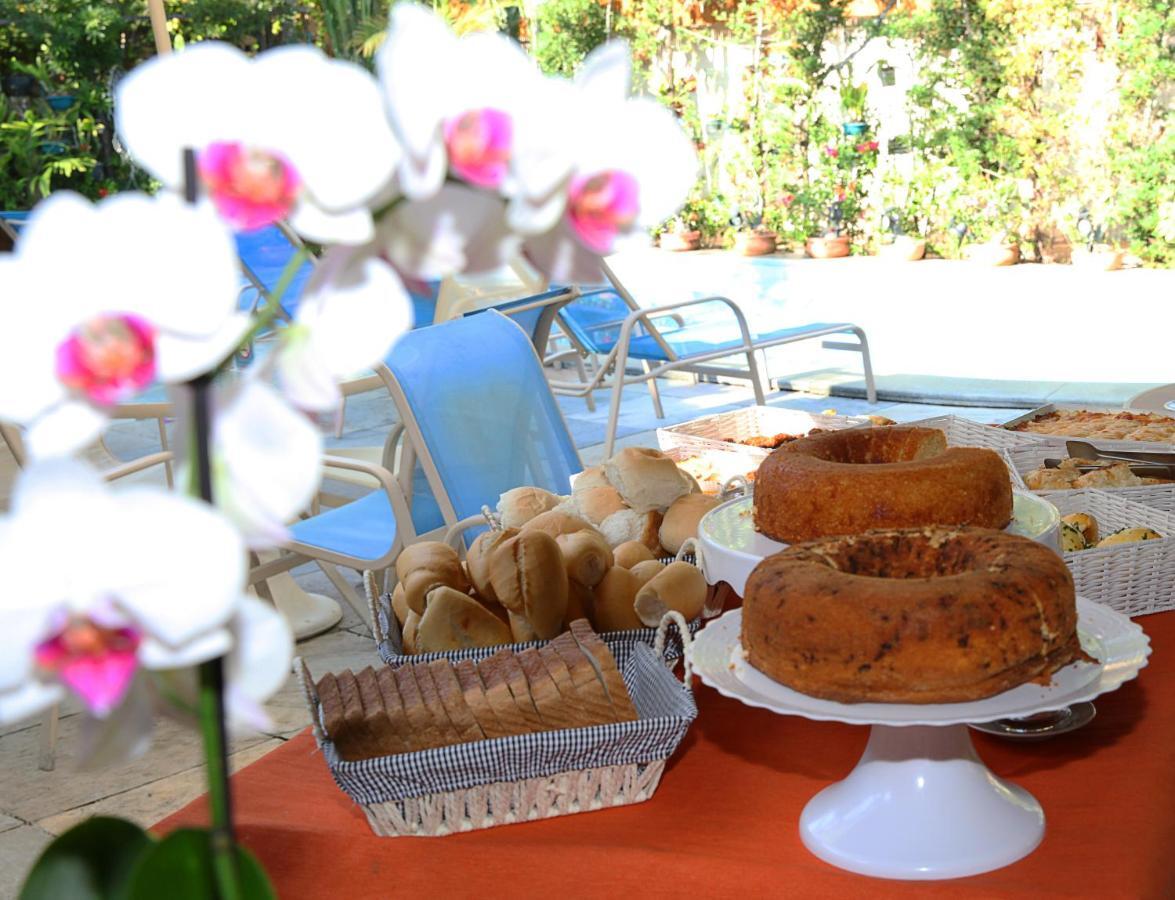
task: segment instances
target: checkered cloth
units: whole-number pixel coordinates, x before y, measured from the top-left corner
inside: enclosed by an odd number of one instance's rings
[[[615,657],[640,718],[635,721],[552,731],[465,743],[442,748],[357,761],[343,761],[329,738],[320,745],[337,786],[360,804],[384,803],[489,784],[549,776],[598,767],[648,763],[670,757],[698,713],[691,692],[679,682],[648,645],[631,637],[618,640],[604,636]],[[459,658],[483,659],[501,647],[463,652]]]

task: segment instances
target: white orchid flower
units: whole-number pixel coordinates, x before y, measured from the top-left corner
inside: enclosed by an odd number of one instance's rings
[[[264,549],[278,545],[288,537],[287,524],[310,505],[321,483],[323,439],[320,430],[303,414],[291,408],[274,389],[254,378],[248,378],[244,383],[228,387],[225,405],[215,411],[211,455],[214,497],[218,508],[236,525],[251,550]],[[181,481],[190,475],[190,461],[185,461],[180,473]]]
[[[207,371],[230,353],[247,329],[248,317],[237,312],[238,274],[235,248],[230,235],[212,212],[191,207],[172,197],[125,193],[94,205],[77,194],[61,191],[34,208],[15,253],[0,260],[0,293],[13,307],[7,324],[0,332],[0,418],[26,426],[30,455],[38,457],[72,452],[98,437],[110,406],[128,400],[155,381],[177,382]]]
[[[376,56],[377,68],[392,124],[405,150],[399,171],[401,188],[410,199],[422,199],[435,193],[448,175],[508,196],[521,192],[542,193],[566,175],[545,115],[552,89],[522,48],[508,36],[481,32],[458,38],[438,14],[417,3],[398,3],[392,8],[387,39]]]
[[[565,208],[561,222],[548,232],[526,240],[525,256],[552,280],[593,283],[603,279],[599,258],[621,250],[625,244],[647,242],[647,230],[670,216],[682,205],[697,177],[697,158],[692,144],[671,112],[650,98],[627,98],[630,70],[628,48],[621,42],[613,42],[591,53],[576,79],[572,109],[577,125],[574,141],[567,142],[574,155],[573,171],[566,185]]]
[[[143,63],[117,85],[115,101],[117,131],[130,154],[170,189],[183,189],[183,149],[194,149],[203,192],[234,227],[248,231],[285,218],[303,236],[320,243],[363,243],[371,239],[373,226],[369,205],[389,187],[402,154],[383,109],[383,100],[374,78],[357,64],[328,58],[316,48],[302,45],[275,48],[251,58],[231,45],[205,41]]]
[[[69,690],[79,697],[92,717],[105,718],[121,706],[139,669],[168,670],[190,667],[233,650],[233,623],[241,613],[246,560],[244,544],[231,523],[206,504],[153,488],[132,488],[113,493],[92,469],[71,460],[55,460],[30,466],[17,481],[12,512],[0,521],[0,722],[11,721],[37,711]],[[269,633],[275,648],[246,648],[246,653],[288,652],[288,631],[284,638]]]
[[[394,269],[366,250],[343,247],[329,249],[320,260],[292,323],[284,329],[275,362],[278,383],[286,397],[299,409],[320,412],[336,408],[341,399],[338,382],[373,366],[385,357],[397,339],[412,327],[412,303]]]

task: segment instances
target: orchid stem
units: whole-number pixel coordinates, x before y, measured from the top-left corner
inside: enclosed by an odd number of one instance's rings
[[[301,245],[287,262],[273,291],[269,293],[264,307],[259,311],[250,328],[234,350],[215,367],[218,371],[228,366],[237,352],[246,347],[274,322],[281,310],[281,301],[302,264],[312,257],[312,251]]]
[[[228,779],[228,746],[225,722],[223,657],[217,657],[199,665],[198,714],[204,747],[208,778],[211,816],[210,845],[216,886],[219,900],[238,900],[242,895],[237,864],[232,819],[231,795]],[[192,467],[194,476],[193,493],[210,505],[214,504],[211,464],[211,398],[212,374],[203,374],[189,382],[192,396]]]

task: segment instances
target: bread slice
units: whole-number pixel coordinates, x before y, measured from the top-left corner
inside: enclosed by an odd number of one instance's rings
[[[336,743],[343,758],[350,760],[365,759],[381,755],[381,748],[377,739],[368,727],[356,678],[349,669],[335,675],[342,702],[344,721],[344,727]]]
[[[514,735],[530,733],[531,729],[520,711],[507,682],[506,676],[501,666],[501,657],[510,652],[503,650],[477,663],[477,671],[483,683],[487,700],[508,734]]]
[[[484,686],[478,672],[476,664],[472,660],[465,659],[457,663],[454,670],[466,704],[486,737],[491,739],[509,736],[510,733],[499,720],[486,696]]]
[[[528,730],[535,732],[543,731],[547,729],[537,709],[531,694],[529,683],[514,654],[510,653],[502,656],[500,664],[516,704],[527,724]]]
[[[595,633],[585,618],[570,622],[570,632],[585,655],[595,668],[597,675],[604,685],[610,700],[617,714],[617,721],[633,721],[638,719],[638,715],[610,649]]]
[[[369,733],[382,749],[381,755],[405,752],[406,746],[402,738],[395,730],[388,715],[378,683],[375,671],[369,666],[360,672],[356,677],[364,712],[366,724]]]
[[[412,737],[412,728],[404,708],[403,702],[396,685],[394,670],[389,667],[383,667],[376,674],[377,684],[380,690],[386,712],[393,730],[399,738],[404,753],[412,751],[415,747]]]
[[[328,737],[337,744],[346,728],[345,721],[344,706],[335,675],[327,672],[318,682],[315,689],[322,711],[322,723]]]
[[[421,662],[411,666],[426,707],[432,716],[446,746],[459,743],[463,740],[456,727],[451,721],[443,704],[427,663]]]
[[[555,683],[571,720],[569,727],[583,727],[594,723],[590,721],[583,709],[583,704],[566,665],[555,650],[548,645],[538,649],[539,656]]]
[[[442,703],[450,721],[458,733],[461,742],[466,742],[482,740],[485,736],[465,702],[462,690],[450,662],[444,659],[436,659],[427,664]]]
[[[395,684],[403,704],[405,714],[409,724],[409,741],[414,751],[444,746],[443,737],[425,704],[410,664],[394,669]]]
[[[547,729],[558,729],[574,727],[575,718],[560,694],[537,649],[530,648],[516,655],[517,661],[526,676],[535,705],[544,724]]]
[[[609,723],[617,721],[617,712],[613,706],[604,687],[602,680],[597,677],[595,668],[581,649],[573,636],[569,632],[565,632],[551,641],[549,646],[556,651],[567,667],[580,699],[584,714],[595,724]]]

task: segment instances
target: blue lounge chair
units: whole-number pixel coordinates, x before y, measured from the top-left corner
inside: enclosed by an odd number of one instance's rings
[[[403,546],[423,538],[440,539],[454,524],[475,522],[483,505],[493,506],[502,492],[520,485],[533,485],[563,494],[570,491],[570,478],[583,467],[529,335],[502,313],[493,310],[410,332],[403,337],[377,372],[396,404],[402,424],[396,425],[385,447],[384,467],[357,460],[328,457],[325,465],[365,473],[378,481],[380,489],[348,504],[323,511],[293,525],[285,556],[252,569],[251,584],[310,560],[317,562],[343,596],[364,616],[364,603],[334,567],[379,571],[390,567]],[[468,541],[477,535],[477,528],[465,532]],[[390,470],[398,455],[397,476]]]
[[[824,340],[823,347],[861,352],[869,403],[877,402],[868,344],[864,330],[848,322],[821,322],[764,331],[752,329],[743,310],[731,299],[719,296],[696,298],[643,309],[606,264],[603,264],[613,287],[585,291],[581,299],[559,311],[559,325],[580,348],[600,358],[593,377],[574,382],[552,380],[551,387],[558,393],[588,397],[594,389],[611,388],[612,394],[604,452],[606,456],[612,454],[624,385],[648,381],[658,417],[663,417],[655,379],[670,370],[683,370],[701,374],[745,378],[751,381],[757,405],[766,403],[756,353],[775,346],[841,334],[855,335],[856,342]],[[745,355],[746,369],[714,365],[722,359]],[[631,375],[627,369],[630,358],[640,362],[642,371]],[[692,323],[682,317],[686,311],[707,316]],[[666,317],[673,317],[669,327],[664,327]]]

